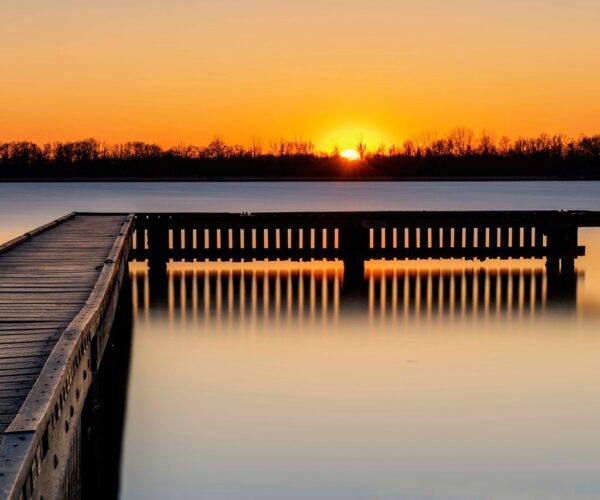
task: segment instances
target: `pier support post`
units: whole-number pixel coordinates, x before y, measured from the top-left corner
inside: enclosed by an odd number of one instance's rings
[[[575,308],[577,301],[577,276],[573,267],[568,266],[561,268],[559,272],[552,272],[548,271],[547,276],[547,302],[550,307],[560,307]]]
[[[548,275],[558,275],[560,267],[560,265],[559,267],[560,262],[559,258],[554,256],[548,256],[545,264],[546,270]]]
[[[364,287],[365,275],[365,271],[364,258],[358,254],[344,259],[344,268],[343,291],[344,296],[356,296],[361,295]]]
[[[150,296],[151,300],[155,300],[159,303],[167,296],[168,288],[167,262],[165,256],[153,255],[148,260],[148,281],[150,289]]]
[[[342,228],[340,238],[340,245],[341,253],[344,263],[344,276],[342,293],[346,297],[359,297],[365,294],[365,260],[369,246],[369,231],[360,225],[350,225]]]
[[[574,273],[575,269],[575,261],[574,257],[570,256],[566,257],[561,258],[561,274],[570,274]]]
[[[569,226],[556,230],[547,231],[548,248],[550,252],[546,262],[548,286],[547,291],[547,299],[549,304],[557,306],[568,307],[575,307],[577,295],[577,277],[575,271],[575,259],[578,254],[578,230],[576,226]]]

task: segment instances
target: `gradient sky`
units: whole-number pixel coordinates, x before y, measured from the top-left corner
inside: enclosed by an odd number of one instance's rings
[[[3,0],[0,15],[0,141],[26,139],[38,142],[94,137],[111,142],[134,140],[154,141],[166,146],[182,143],[205,143],[218,133],[228,142],[249,143],[251,136],[260,136],[265,144],[277,137],[312,139],[320,149],[352,146],[362,131],[368,144],[399,143],[425,129],[443,132],[458,125],[509,135],[563,132],[572,135],[600,132],[600,63],[600,3],[596,0],[456,0],[451,2],[444,0],[307,0],[299,3],[270,0],[86,0]]]

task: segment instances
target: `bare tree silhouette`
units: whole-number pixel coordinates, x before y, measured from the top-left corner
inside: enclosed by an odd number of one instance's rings
[[[49,143],[40,146],[28,141],[0,142],[0,178],[54,177],[186,176],[197,177],[227,176],[288,177],[335,177],[340,175],[401,177],[444,176],[470,176],[600,178],[600,135],[584,136],[574,139],[561,134],[541,134],[535,137],[520,137],[512,141],[504,135],[497,140],[494,132],[485,130],[476,138],[472,130],[465,127],[457,127],[444,136],[439,137],[435,132],[426,131],[404,141],[402,146],[393,145],[388,148],[383,144],[370,152],[362,134],[357,139],[356,150],[362,162],[356,168],[348,169],[346,163],[339,163],[340,149],[335,142],[331,154],[317,153],[313,142],[297,138],[271,141],[268,151],[264,151],[260,139],[253,137],[248,148],[238,144],[228,145],[218,134],[205,146],[180,144],[164,150],[159,145],[138,141],[109,145],[90,138],[81,140]]]
[[[259,137],[253,135],[250,141],[250,147],[249,152],[251,157],[256,158],[262,155],[263,153],[263,149],[262,142]]]
[[[473,152],[473,147],[474,133],[472,130],[465,127],[457,127],[451,131],[448,135],[449,148],[454,156],[462,156],[470,154]]]
[[[495,136],[494,132],[487,130],[483,130],[480,135],[478,147],[478,153],[485,156],[490,156],[496,154],[497,149]]]
[[[365,142],[364,141],[363,133],[361,133],[357,143],[356,146],[356,150],[358,154],[361,161],[365,159],[367,152],[367,146]]]
[[[431,152],[432,145],[437,139],[437,133],[433,131],[429,130],[424,130],[416,135],[412,141],[415,146],[415,154],[418,156],[425,155]]]
[[[210,143],[206,147],[203,152],[205,157],[211,159],[222,159],[227,156],[229,152],[229,148],[220,136],[216,135]]]

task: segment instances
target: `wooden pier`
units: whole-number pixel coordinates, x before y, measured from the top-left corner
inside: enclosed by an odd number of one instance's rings
[[[87,391],[100,362],[108,336],[128,255],[133,216],[122,215],[102,216],[72,214],[0,246],[0,497],[17,499],[42,498],[77,498],[77,453],[72,453],[74,447],[78,446],[79,419]]]
[[[577,244],[578,227],[600,226],[599,212],[573,211],[493,211],[439,212],[388,212],[262,213],[250,214],[208,213],[136,214],[132,250],[133,258],[160,262],[166,259],[227,260],[258,259],[341,259],[347,270],[361,278],[365,259],[418,259],[447,258],[488,259],[531,258],[546,259],[549,269],[572,268],[577,257],[583,255],[585,249]]]
[[[364,285],[364,261],[371,259],[508,259],[529,258],[546,259],[548,274],[564,273],[573,275],[575,259],[586,251],[578,242],[578,227],[600,226],[600,212],[563,211],[507,212],[350,212],[328,213],[209,213],[71,214],[0,246],[0,498],[28,499],[78,498],[80,490],[79,469],[80,418],[84,400],[100,364],[107,341],[128,259],[148,260],[152,275],[165,278],[167,260],[203,261],[208,260],[237,261],[258,259],[285,260],[335,259],[344,261],[344,289],[357,289]]]

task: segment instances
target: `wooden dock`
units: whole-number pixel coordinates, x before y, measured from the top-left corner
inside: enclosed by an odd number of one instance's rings
[[[79,497],[81,414],[86,396],[100,365],[108,339],[129,257],[149,261],[151,275],[164,280],[168,259],[236,261],[258,259],[335,259],[344,261],[344,289],[357,290],[364,285],[364,262],[371,259],[546,259],[547,274],[574,277],[574,260],[586,251],[578,242],[578,227],[600,227],[600,212],[564,211],[504,212],[393,212],[269,213],[71,214],[0,246],[0,497],[19,500]],[[566,282],[557,281],[559,289]]]
[[[0,498],[31,498],[40,482],[45,483],[46,498],[61,497],[66,497],[74,492],[74,486],[63,481],[49,487],[53,475],[60,470],[63,477],[69,477],[69,469],[75,469],[68,456],[74,441],[65,438],[72,426],[71,436],[78,434],[77,423],[86,393],[102,354],[107,335],[103,323],[110,325],[128,253],[133,216],[123,215],[102,216],[71,214],[0,246]]]
[[[572,268],[575,259],[586,251],[577,244],[577,231],[579,227],[600,225],[599,212],[579,211],[457,211],[407,212],[314,212],[234,214],[230,213],[206,213],[136,214],[132,250],[133,258],[159,261],[167,259],[225,260],[258,259],[343,259],[347,271],[352,268],[358,276],[362,275],[364,261],[371,259],[419,259],[442,258],[477,259],[546,258],[550,268]]]

